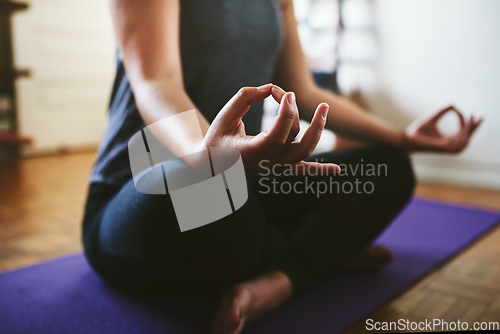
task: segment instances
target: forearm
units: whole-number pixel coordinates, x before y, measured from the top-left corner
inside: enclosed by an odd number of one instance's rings
[[[147,125],[151,124],[166,117],[197,108],[180,84],[169,82],[164,80],[158,81],[149,80],[138,85],[134,88],[134,93],[139,112],[144,121]],[[198,116],[202,130],[205,133],[209,126],[209,123],[201,113],[197,111]]]
[[[183,156],[199,150],[202,146],[200,132],[204,135],[209,127],[209,123],[196,107],[184,90],[181,84],[165,80],[146,80],[132,85],[139,113],[147,126],[166,118],[172,116],[194,109],[198,117],[197,121],[189,120],[181,118],[176,118],[174,122],[166,122],[156,123],[161,126],[160,131],[155,131],[155,136],[166,146],[178,156]]]
[[[370,142],[398,147],[403,147],[403,142],[404,132],[396,127],[373,114],[367,112],[356,104],[343,97],[338,96],[331,92],[313,85],[303,96],[298,96],[298,101],[302,100],[299,107],[305,119],[310,118],[316,106],[323,101],[330,105],[330,111],[327,118],[326,128],[340,135]]]

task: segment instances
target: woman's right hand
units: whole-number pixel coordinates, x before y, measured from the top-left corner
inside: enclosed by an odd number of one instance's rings
[[[208,148],[213,147],[228,147],[236,149],[241,153],[247,174],[261,171],[263,167],[268,168],[288,169],[292,166],[292,170],[301,173],[315,174],[324,173],[336,173],[340,171],[340,167],[336,164],[311,162],[302,161],[311,155],[319,140],[325,125],[329,107],[326,103],[322,103],[317,107],[310,125],[299,142],[293,142],[299,131],[299,115],[294,92],[284,92],[280,87],[269,84],[259,87],[244,87],[223,107],[211,124],[204,138],[203,144]],[[278,114],[272,127],[268,130],[262,132],[255,136],[246,135],[244,124],[241,119],[248,111],[251,105],[265,99],[270,95],[280,104]],[[303,165],[304,168],[295,168],[295,165]]]

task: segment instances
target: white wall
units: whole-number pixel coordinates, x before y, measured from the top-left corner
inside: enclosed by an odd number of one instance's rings
[[[19,79],[16,85],[20,132],[34,139],[34,145],[25,150],[24,154],[51,151],[63,148],[73,148],[97,146],[103,130],[114,71],[114,43],[112,37],[112,30],[106,1],[98,0],[29,0],[30,9],[14,15],[13,26],[15,62],[17,67],[30,69],[32,74],[29,78]]]
[[[415,154],[414,158],[420,179],[432,180],[500,189],[500,0],[374,0],[374,31],[378,47],[373,85],[363,87],[363,92],[367,98],[372,110],[404,127],[413,119],[436,110],[451,103],[467,114],[471,113],[485,115],[485,122],[478,130],[467,150],[457,156],[426,154]],[[444,131],[450,132],[455,125],[450,116],[443,124]]]

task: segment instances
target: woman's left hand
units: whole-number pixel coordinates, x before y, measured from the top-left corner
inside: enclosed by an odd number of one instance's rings
[[[472,116],[467,119],[452,105],[437,112],[429,117],[417,120],[410,124],[404,133],[403,144],[405,148],[414,151],[424,151],[447,152],[456,153],[465,149],[471,137],[474,132],[482,122],[482,118],[476,118]],[[456,113],[460,121],[460,130],[455,134],[451,136],[444,136],[438,129],[437,124],[442,116],[451,111]]]

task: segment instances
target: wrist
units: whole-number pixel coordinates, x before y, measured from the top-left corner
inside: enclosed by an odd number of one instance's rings
[[[415,148],[415,146],[411,139],[411,137],[409,136],[407,131],[402,131],[401,138],[401,145],[400,147],[405,150],[414,150]]]
[[[385,141],[384,139],[385,144],[391,146],[401,149],[407,149],[409,148],[409,144],[406,132],[403,130],[393,128],[393,129],[390,130],[386,136]]]

